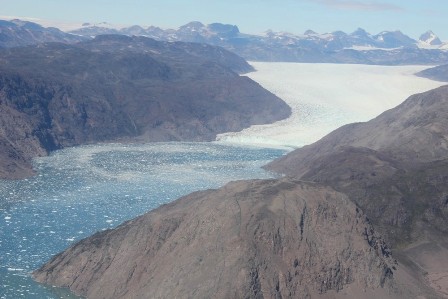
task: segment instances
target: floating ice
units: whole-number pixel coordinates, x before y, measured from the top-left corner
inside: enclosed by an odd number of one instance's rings
[[[0,221],[0,229],[2,236],[0,251],[0,281],[9,287],[0,287],[0,298],[17,298],[25,294],[38,294],[32,298],[60,298],[60,291],[44,288],[32,281],[28,272],[36,268],[52,256],[76,241],[97,231],[107,229],[185,194],[202,189],[219,187],[231,180],[250,178],[267,178],[273,175],[259,168],[269,161],[286,153],[282,150],[223,145],[215,143],[153,143],[155,144],[132,145],[114,144],[71,148],[55,152],[48,157],[35,159],[35,166],[40,175],[25,180],[17,181],[0,181],[0,208],[5,221]],[[31,291],[24,292],[24,288]]]

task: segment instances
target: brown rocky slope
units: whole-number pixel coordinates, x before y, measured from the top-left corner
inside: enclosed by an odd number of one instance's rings
[[[346,125],[336,130],[315,143],[297,150],[268,165],[270,169],[307,180],[325,183],[351,196],[369,216],[375,225],[381,227],[392,243],[408,243],[416,240],[423,231],[423,226],[446,233],[445,224],[448,219],[446,196],[448,192],[448,179],[446,175],[448,159],[448,85],[424,93],[412,96],[400,105],[382,114],[369,122]]]
[[[413,275],[432,286],[441,296],[448,297],[448,229],[448,87],[444,86],[424,93],[412,96],[402,104],[386,112],[369,122],[347,125],[331,133],[315,143],[297,150],[270,164],[268,168],[305,180],[317,182],[331,186],[335,189],[346,194],[365,212],[376,228],[392,246],[398,260],[412,269]]]
[[[148,38],[119,36],[100,36],[93,40],[72,45],[53,43],[21,48],[0,50],[0,178],[18,178],[31,174],[31,159],[56,149],[80,144],[124,140],[145,142],[179,140],[197,141],[213,140],[218,133],[240,130],[254,124],[270,123],[287,117],[291,110],[285,103],[250,79],[237,74],[254,70],[243,59],[221,48],[199,44],[158,42]]]
[[[387,247],[380,237],[376,234],[363,213],[344,195],[329,188],[303,182],[282,179],[232,182],[220,189],[194,193],[123,224],[116,229],[100,232],[79,242],[54,258],[33,274],[37,281],[58,286],[69,287],[73,292],[92,298],[353,298],[360,297],[406,298],[422,293],[409,285],[404,286],[395,272],[399,273]]]

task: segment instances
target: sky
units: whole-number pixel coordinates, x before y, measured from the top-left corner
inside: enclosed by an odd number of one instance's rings
[[[448,0],[299,0],[133,0],[0,0],[0,18],[10,17],[33,18],[70,23],[79,23],[88,22],[92,23],[107,22],[112,24],[127,25],[156,26],[175,29],[191,21],[199,21],[205,24],[217,22],[237,25],[242,33],[261,34],[267,30],[282,31],[300,34],[309,29],[322,33],[340,30],[349,33],[362,28],[373,34],[383,31],[400,30],[413,38],[417,38],[427,30],[433,30],[443,41],[448,41]]]

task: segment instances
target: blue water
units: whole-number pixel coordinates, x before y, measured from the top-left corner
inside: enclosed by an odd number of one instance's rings
[[[32,178],[16,181],[0,181],[0,298],[78,298],[63,289],[46,287],[32,281],[29,274],[54,255],[80,239],[88,236],[99,230],[110,228],[145,212],[193,191],[219,187],[232,180],[256,178],[268,178],[274,176],[259,167],[284,154],[283,150],[224,145],[217,143],[154,143],[141,145],[124,145],[120,144],[85,146],[61,150],[47,157],[37,159],[34,164],[38,174]]]

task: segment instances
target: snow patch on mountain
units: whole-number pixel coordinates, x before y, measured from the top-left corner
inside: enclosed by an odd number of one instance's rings
[[[442,43],[438,36],[433,33],[433,32],[429,30],[420,36],[419,41],[423,43],[435,46],[440,45],[442,45]]]
[[[439,50],[448,50],[448,43],[445,42],[445,43],[441,41],[439,37],[430,30],[428,30],[428,31],[422,34],[417,42],[417,46],[422,49]]]

